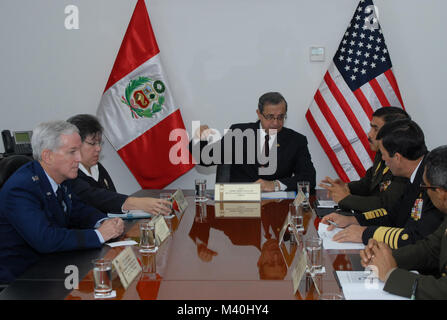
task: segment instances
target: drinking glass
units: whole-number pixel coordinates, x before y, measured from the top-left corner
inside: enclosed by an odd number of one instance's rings
[[[143,222],[139,224],[140,230],[140,243],[139,245],[140,247],[139,251],[143,253],[147,253],[156,252],[158,248],[156,245],[155,230],[155,226],[148,222]]]
[[[97,259],[93,260],[93,266],[94,285],[94,292],[97,297],[106,297],[110,295],[112,291],[112,264],[111,260],[103,259]]]
[[[196,179],[195,182],[195,201],[198,202],[203,202],[207,200],[206,197],[205,190],[206,192],[206,180],[204,179]]]

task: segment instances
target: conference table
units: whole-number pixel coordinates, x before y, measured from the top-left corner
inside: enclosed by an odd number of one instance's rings
[[[273,199],[263,200],[248,207],[243,204],[233,204],[231,211],[224,211],[223,204],[209,199],[205,202],[195,202],[193,190],[183,190],[188,206],[183,213],[177,212],[173,218],[165,220],[171,233],[159,246],[158,251],[149,257],[140,255],[138,244],[131,247],[139,263],[144,265],[150,259],[156,266],[156,273],[141,272],[126,290],[115,273],[112,284],[115,291],[117,300],[294,300],[298,299],[317,300],[324,294],[343,294],[334,271],[339,270],[362,270],[358,250],[323,250],[323,263],[326,272],[312,277],[308,274],[304,275],[295,293],[293,283],[292,272],[303,249],[303,241],[317,235],[318,218],[313,208],[303,209],[304,229],[298,237],[286,231],[282,242],[278,241],[279,234],[287,217],[289,205],[293,199]],[[40,261],[31,267],[19,278],[0,293],[0,299],[94,300],[93,259],[100,258],[114,259],[125,247],[110,247],[105,245],[100,249],[65,252],[43,255]],[[125,233],[117,240],[134,240],[139,243],[139,224],[143,219],[125,220]],[[79,273],[79,284],[77,289],[71,289],[67,281],[74,266]],[[176,190],[141,190],[133,195],[157,197],[160,192],[172,192]],[[317,197],[324,197],[324,192],[317,190]]]

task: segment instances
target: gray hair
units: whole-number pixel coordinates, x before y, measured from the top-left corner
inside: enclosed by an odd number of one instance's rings
[[[438,186],[446,190],[447,190],[447,144],[436,148],[429,153],[426,158],[425,170],[426,178],[430,184],[434,186]]]
[[[80,133],[76,126],[72,124],[65,121],[52,121],[39,124],[33,131],[31,141],[34,159],[38,160],[42,160],[42,152],[46,149],[53,151],[56,151],[61,145],[61,135],[69,135],[75,133]]]

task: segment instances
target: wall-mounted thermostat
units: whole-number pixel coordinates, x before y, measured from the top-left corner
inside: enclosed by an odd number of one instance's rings
[[[310,61],[312,62],[316,62],[314,61],[320,62],[325,61],[325,48],[323,47],[318,47],[314,46],[316,47],[310,47]]]

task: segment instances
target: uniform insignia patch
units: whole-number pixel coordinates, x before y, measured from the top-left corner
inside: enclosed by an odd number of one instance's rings
[[[416,221],[420,220],[422,212],[423,203],[423,199],[419,198],[417,198],[413,206],[411,211],[411,215],[412,219]]]
[[[385,181],[380,183],[380,192],[382,192],[386,191],[389,186],[390,186],[391,182],[391,180],[387,180]]]

